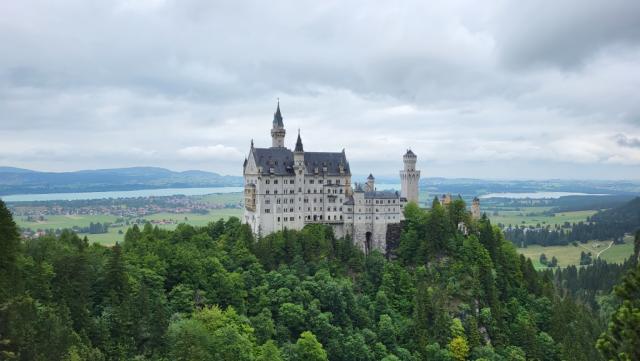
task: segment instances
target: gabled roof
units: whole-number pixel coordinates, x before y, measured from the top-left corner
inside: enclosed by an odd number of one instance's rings
[[[364,197],[366,199],[399,199],[400,197],[399,192],[395,191],[367,191],[369,192],[365,192]]]
[[[316,168],[318,175],[338,176],[343,175],[351,175],[349,165],[344,152],[304,152],[304,162],[307,175],[311,175],[316,174]],[[294,175],[293,165],[294,166],[293,152],[287,148],[281,147],[275,148],[253,148],[252,151],[257,167],[262,167],[262,174],[267,175],[271,174],[278,175]],[[340,173],[340,166],[342,165],[344,173]],[[273,174],[270,170],[273,169]]]

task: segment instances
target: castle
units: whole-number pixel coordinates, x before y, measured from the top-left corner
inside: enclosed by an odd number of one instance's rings
[[[271,129],[272,146],[268,148],[255,147],[252,139],[249,152],[243,166],[245,208],[243,222],[249,224],[254,234],[263,235],[286,229],[300,230],[307,224],[325,224],[332,227],[337,237],[349,236],[366,254],[375,249],[385,252],[388,225],[399,224],[403,217],[403,211],[407,202],[418,202],[420,171],[416,169],[417,156],[409,149],[403,156],[404,168],[400,171],[401,191],[380,191],[376,189],[374,176],[370,174],[365,185],[356,184],[352,187],[350,166],[344,149],[340,152],[305,152],[299,131],[293,152],[285,146],[286,131],[278,102]]]

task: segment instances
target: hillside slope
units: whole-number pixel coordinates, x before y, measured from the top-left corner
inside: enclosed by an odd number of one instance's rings
[[[0,167],[0,195],[28,193],[82,192],[97,191],[130,190],[150,188],[174,188],[234,186],[242,185],[242,178],[234,176],[224,176],[217,173],[193,170],[181,172],[175,172],[164,168],[148,167],[139,167],[108,169],[88,170],[69,172],[41,172],[9,167]]]

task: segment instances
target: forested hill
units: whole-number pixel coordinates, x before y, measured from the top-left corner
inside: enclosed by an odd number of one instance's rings
[[[163,188],[238,186],[242,186],[242,178],[234,176],[223,176],[216,173],[195,170],[180,172],[176,172],[161,168],[147,167],[141,167],[89,170],[70,172],[41,172],[18,168],[8,167],[0,167],[0,195],[31,193],[47,193],[82,192]]]
[[[608,227],[615,228],[628,233],[632,232],[640,228],[640,197],[637,197],[627,203],[615,208],[599,212],[590,218],[591,221]]]
[[[22,360],[140,360],[307,361],[538,360],[603,360],[595,346],[597,337],[606,329],[599,313],[574,301],[576,282],[571,282],[571,292],[549,272],[536,273],[530,260],[521,256],[488,219],[471,220],[463,201],[457,200],[445,207],[436,202],[426,211],[410,203],[406,208],[406,220],[399,244],[388,259],[378,252],[366,256],[347,239],[336,239],[328,226],[311,225],[300,231],[282,231],[257,239],[235,218],[199,227],[180,224],[174,232],[147,226],[130,228],[123,243],[110,248],[87,242],[71,232],[22,241],[9,212],[0,200],[0,358]],[[619,339],[632,332],[625,328],[625,315],[638,312],[636,303],[624,303],[614,315],[623,320],[601,338],[600,349],[608,355],[626,351],[632,360],[635,344]],[[616,296],[623,300],[637,296],[623,290]],[[457,229],[460,222],[467,224],[468,237]],[[621,304],[613,298],[606,309],[613,310]],[[631,277],[629,287],[639,282]]]

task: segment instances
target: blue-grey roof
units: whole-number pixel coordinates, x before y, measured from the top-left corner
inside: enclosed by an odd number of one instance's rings
[[[317,168],[319,175],[337,176],[342,175],[351,175],[349,165],[344,152],[304,152],[304,159],[307,175],[314,175]],[[294,163],[292,150],[282,147],[273,147],[271,148],[253,148],[254,158],[258,167],[262,167],[262,174],[271,174],[270,169],[273,168],[273,175],[294,175],[293,167]],[[340,174],[340,165],[343,166],[344,173]]]
[[[279,105],[279,100],[278,102],[277,109],[275,113],[274,114],[273,124],[274,128],[282,128],[284,127],[283,123],[283,119],[281,113]]]
[[[295,148],[294,151],[297,152],[302,152],[304,151],[303,146],[300,135],[300,132],[298,132],[298,135]]]
[[[395,191],[369,191],[364,194],[365,199],[397,199],[400,197],[399,192]]]

